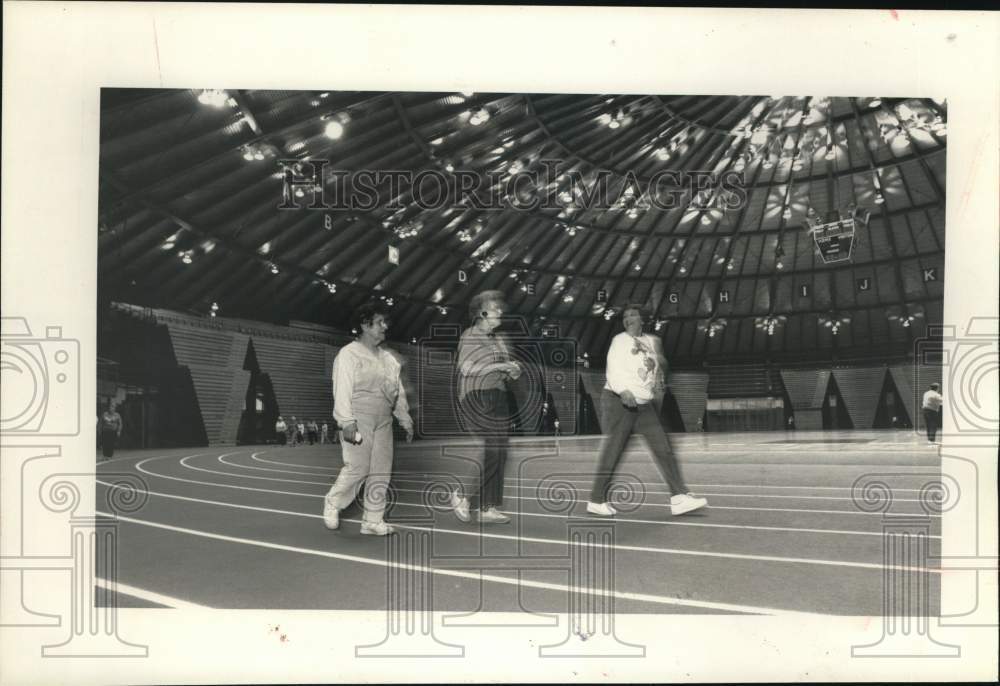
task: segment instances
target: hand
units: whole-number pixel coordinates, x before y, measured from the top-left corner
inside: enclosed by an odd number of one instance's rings
[[[625,390],[620,394],[621,400],[623,405],[630,408],[637,408],[637,403],[634,396],[631,391]]]
[[[400,422],[401,427],[402,427],[406,434],[406,442],[412,442],[414,434],[414,428],[413,424],[412,419],[405,422]]]
[[[360,433],[358,429],[357,422],[351,422],[343,427],[342,431],[344,440],[353,444],[360,444]]]
[[[507,363],[507,372],[511,379],[515,380],[519,378],[522,372],[521,366],[517,363],[512,361]]]

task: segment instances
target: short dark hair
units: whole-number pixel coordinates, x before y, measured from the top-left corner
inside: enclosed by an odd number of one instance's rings
[[[631,302],[625,305],[620,312],[620,318],[623,322],[626,311],[633,310],[637,310],[644,319],[650,315],[647,309],[643,304]]]
[[[357,308],[352,315],[350,322],[353,331],[358,335],[362,332],[362,324],[371,325],[377,315],[382,315],[384,319],[388,319],[388,310],[380,301],[372,301],[364,304]]]
[[[937,383],[933,383],[931,384],[930,385],[930,389],[937,391],[940,389],[940,385]]]

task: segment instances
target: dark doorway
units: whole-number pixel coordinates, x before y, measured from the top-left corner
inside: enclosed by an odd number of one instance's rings
[[[824,430],[844,430],[853,428],[853,423],[850,418],[835,379],[831,374],[822,410]]]
[[[912,422],[891,375],[886,373],[872,428],[881,429],[912,429]]]
[[[670,432],[676,433],[696,430],[696,427],[686,428],[676,398],[668,387],[663,399],[662,404],[659,409],[661,418],[664,423]]]
[[[601,433],[599,413],[595,401],[587,391],[582,377],[578,376],[577,384],[578,392],[578,412],[577,431],[579,435],[592,435]]]
[[[244,445],[271,443],[276,442],[275,425],[279,412],[279,408],[269,375],[260,371],[252,340],[248,344],[243,369],[250,372],[250,378],[245,396],[244,408],[237,434],[237,444]]]

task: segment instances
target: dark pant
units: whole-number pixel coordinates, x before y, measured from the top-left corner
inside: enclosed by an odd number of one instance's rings
[[[308,434],[308,440],[310,445],[316,444],[315,443],[317,439],[317,433],[314,431],[309,431]]]
[[[102,432],[102,448],[103,456],[107,458],[113,457],[117,442],[117,434],[115,430],[104,429]]]
[[[590,498],[591,502],[602,503],[607,502],[609,484],[630,436],[633,432],[644,436],[652,451],[654,460],[673,495],[687,493],[680,469],[666,436],[666,432],[654,403],[647,403],[634,408],[628,408],[623,405],[619,396],[605,389],[602,394],[603,425],[607,433],[600,452],[598,468]]]
[[[925,409],[922,410],[924,418],[928,441],[934,441],[937,433],[941,425],[939,412],[935,410]]]
[[[474,488],[468,495],[471,509],[486,509],[492,506],[501,506],[503,499],[503,479],[508,449],[510,426],[510,415],[506,392],[498,389],[471,391],[460,401],[460,411],[464,430],[484,439],[484,458],[478,488]]]
[[[282,431],[283,432],[276,432],[276,437],[280,445],[286,445],[287,441],[287,437],[286,433]]]

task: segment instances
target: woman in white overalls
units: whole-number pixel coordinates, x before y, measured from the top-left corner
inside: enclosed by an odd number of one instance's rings
[[[342,450],[344,466],[325,498],[324,521],[327,528],[336,529],[339,525],[339,512],[354,500],[363,483],[365,489],[362,534],[383,536],[394,533],[394,528],[383,521],[393,457],[392,421],[394,416],[406,432],[408,442],[413,438],[413,426],[400,374],[401,366],[393,354],[382,347],[388,327],[386,313],[378,303],[360,307],[354,318],[354,328],[358,333],[357,340],[339,350],[333,365],[334,416],[343,433]]]

